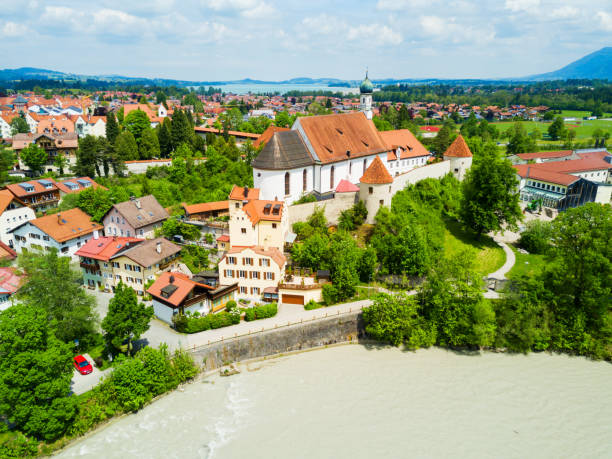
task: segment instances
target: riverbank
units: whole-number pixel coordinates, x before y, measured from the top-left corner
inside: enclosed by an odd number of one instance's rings
[[[607,416],[612,408],[612,372],[608,364],[577,357],[543,353],[524,355],[484,352],[466,353],[434,348],[412,352],[386,346],[368,344],[335,346],[316,352],[298,352],[293,355],[239,363],[240,374],[225,378],[210,374],[158,400],[137,413],[107,425],[104,430],[68,447],[58,457],[160,457],[170,455],[186,458],[244,457],[245,450],[254,457],[321,457],[350,458],[415,456],[420,457],[563,457],[574,456],[605,457],[611,446]]]

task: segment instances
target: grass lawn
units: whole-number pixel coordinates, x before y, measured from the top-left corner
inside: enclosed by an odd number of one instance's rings
[[[531,254],[524,254],[519,252],[514,246],[510,245],[516,256],[516,262],[515,264],[508,274],[508,278],[515,278],[524,275],[531,277],[541,273],[547,262],[545,255]]]
[[[494,242],[493,239],[485,235],[478,241],[473,234],[463,229],[459,223],[454,221],[447,221],[446,225],[444,241],[444,248],[445,252],[448,256],[452,256],[465,249],[472,250],[476,253],[476,270],[484,276],[493,272],[501,267],[505,263],[506,257],[503,249]]]
[[[612,121],[597,119],[599,120],[584,120],[580,117],[576,116],[576,121],[565,122],[566,128],[575,130],[577,135],[576,141],[591,139],[595,130],[599,128],[612,133]],[[547,133],[551,122],[525,121],[520,121],[523,125],[528,133],[532,132],[537,128],[541,132],[543,139],[538,141],[538,144],[559,144],[560,148],[563,144],[563,141],[553,141],[549,138]],[[495,125],[500,132],[505,132],[513,126],[514,122],[499,122],[491,124]],[[564,112],[564,117],[574,117],[571,113],[589,113],[583,112]]]

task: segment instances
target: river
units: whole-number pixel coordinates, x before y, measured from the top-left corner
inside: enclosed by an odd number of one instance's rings
[[[136,414],[125,417],[63,451],[59,456],[66,458],[342,458],[527,458],[612,457],[612,365],[574,357],[539,353],[526,356],[489,353],[464,355],[436,348],[414,352],[373,346],[347,345],[254,363],[239,365],[241,374],[225,378],[213,376],[189,385],[157,401]]]

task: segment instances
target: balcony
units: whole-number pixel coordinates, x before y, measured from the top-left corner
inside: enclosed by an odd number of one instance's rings
[[[81,268],[90,270],[95,272],[100,271],[100,267],[98,263],[96,262],[82,262],[84,261],[80,262],[80,266]]]

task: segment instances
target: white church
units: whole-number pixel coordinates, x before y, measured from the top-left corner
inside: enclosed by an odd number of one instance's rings
[[[374,170],[367,177],[371,176],[373,172],[381,173],[381,164],[391,178],[403,187],[406,174],[414,169],[426,167],[432,155],[408,129],[379,132],[372,121],[372,96],[374,87],[367,75],[360,86],[360,112],[318,116],[298,117],[290,130],[275,132],[253,163],[254,187],[261,190],[260,199],[282,201],[289,205],[305,195],[314,194],[319,200],[333,197],[340,182],[344,180],[358,186],[371,165]],[[439,176],[444,171],[454,173],[460,180],[471,165],[471,152],[460,136],[444,155],[444,167],[437,166],[433,176]],[[390,195],[394,194],[396,187],[389,186]],[[423,178],[430,175],[424,170]],[[373,166],[376,157],[380,160]]]

